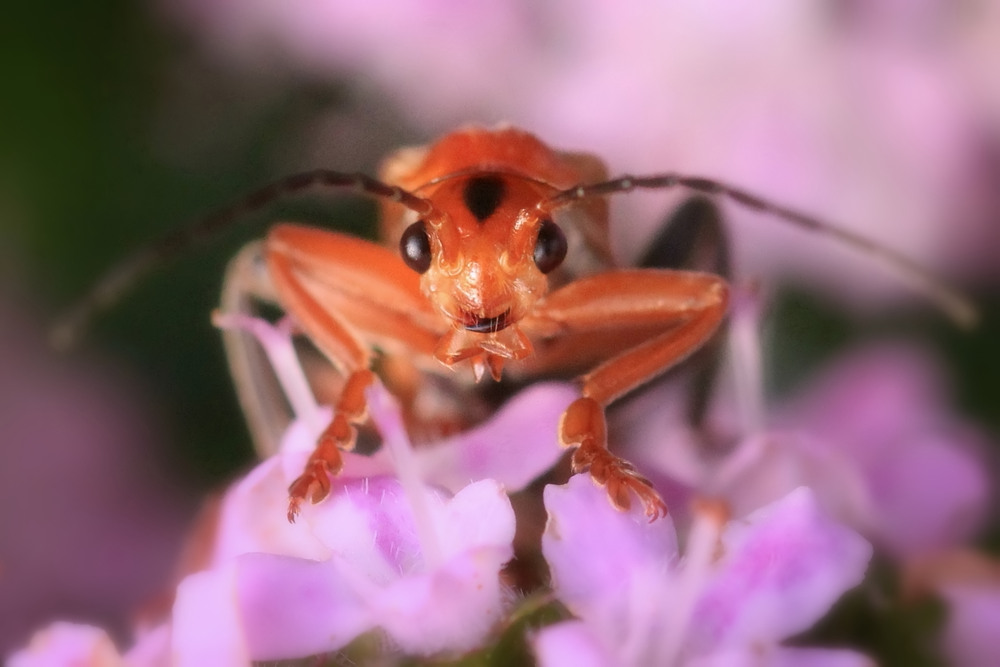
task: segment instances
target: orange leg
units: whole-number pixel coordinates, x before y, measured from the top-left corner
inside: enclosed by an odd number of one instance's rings
[[[376,378],[371,370],[364,369],[351,374],[335,407],[334,418],[319,438],[317,446],[308,459],[303,474],[290,485],[288,516],[289,522],[294,522],[300,510],[300,503],[306,499],[316,504],[330,493],[330,477],[338,474],[343,465],[341,451],[349,451],[353,448],[357,433],[354,425],[363,422],[367,415],[367,407],[364,392]]]
[[[355,238],[315,229],[283,225],[272,230],[266,242],[266,259],[269,273],[281,303],[315,344],[348,379],[336,404],[333,420],[323,433],[302,474],[290,485],[288,519],[294,522],[303,501],[318,502],[329,494],[331,487],[330,476],[338,473],[343,464],[341,452],[353,448],[356,436],[355,426],[366,418],[367,408],[364,392],[375,378],[370,368],[372,347],[376,344],[387,350],[431,355],[440,335],[438,321],[420,292],[416,276],[391,251]]]
[[[539,370],[565,362],[572,356],[575,362],[593,364],[591,371],[581,376],[582,396],[571,404],[560,420],[559,435],[561,445],[576,448],[572,460],[574,472],[589,470],[595,482],[606,488],[613,506],[627,510],[635,493],[651,520],[666,514],[667,508],[659,495],[631,464],[608,451],[605,409],[614,400],[680,362],[706,342],[718,326],[724,314],[727,300],[726,283],[717,276],[691,272],[651,271],[632,270],[603,274],[579,280],[551,294],[524,328],[537,327],[543,337],[536,347]]]

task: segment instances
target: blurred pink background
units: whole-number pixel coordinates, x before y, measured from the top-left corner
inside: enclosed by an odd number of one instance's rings
[[[228,450],[207,481],[170,461],[179,449],[212,459],[220,430],[243,443],[216,338],[207,321],[229,248],[158,280],[75,357],[55,357],[44,345],[44,322],[116,258],[138,244],[271,178],[315,166],[371,173],[381,156],[401,144],[426,142],[460,124],[509,122],[529,129],[557,148],[594,152],[606,159],[612,174],[675,171],[718,178],[856,230],[920,261],[977,295],[985,310],[984,327],[959,335],[880,267],[844,248],[727,204],[739,281],[761,280],[776,292],[788,284],[828,307],[861,339],[874,333],[857,322],[873,316],[890,332],[909,331],[953,362],[958,406],[998,429],[997,279],[1000,251],[1000,2],[764,0],[745,4],[719,0],[536,2],[249,0],[161,0],[148,5],[122,2],[53,19],[42,11],[19,7],[10,24],[23,38],[9,40],[4,59],[16,69],[9,79],[21,122],[4,123],[0,169],[0,279],[39,303],[0,294],[0,654],[23,641],[30,630],[54,616],[98,622],[124,633],[133,612],[168,586],[188,523],[202,492],[248,463]],[[615,197],[613,244],[623,263],[637,256],[682,192]],[[818,330],[793,332],[829,351],[844,341],[828,339],[821,321]],[[766,353],[776,364],[799,348],[789,345]]]

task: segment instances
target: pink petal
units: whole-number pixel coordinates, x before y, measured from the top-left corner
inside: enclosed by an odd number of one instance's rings
[[[315,559],[326,559],[331,553],[302,523],[290,524],[286,516],[289,480],[284,470],[291,464],[302,471],[306,454],[278,454],[261,463],[228,491],[223,500],[219,517],[213,560],[214,564],[221,565],[241,554],[258,552],[280,554]]]
[[[169,622],[165,622],[149,630],[142,631],[136,639],[136,643],[129,649],[125,656],[125,662],[128,667],[161,667],[170,664],[171,636],[171,628]]]
[[[498,571],[513,554],[514,518],[510,503],[499,484],[487,480],[471,485],[449,500],[433,494],[427,499],[438,550],[445,562],[431,569],[416,530],[409,502],[395,478],[378,477],[359,480],[344,480],[328,500],[304,510],[302,518],[334,557],[324,562],[251,553],[238,559],[240,602],[252,657],[259,659],[293,658],[337,649],[368,628],[381,627],[407,652],[422,654],[467,650],[478,646],[503,615],[505,597]]]
[[[239,611],[237,591],[237,569],[231,564],[226,566],[190,575],[182,581],[178,588],[172,613],[171,664],[196,666],[203,665],[228,665],[247,664],[250,659],[247,647],[247,635]]]
[[[612,667],[619,664],[615,656],[610,655],[589,630],[587,625],[581,621],[568,621],[543,628],[533,639],[532,644],[538,663],[541,667]]]
[[[803,648],[780,647],[774,650],[772,667],[875,667],[876,663],[870,657],[852,650],[841,649]],[[747,663],[751,666],[755,663]]]
[[[749,517],[744,524],[729,524],[723,535],[723,559],[697,605],[688,643],[695,653],[706,653],[724,646],[773,643],[809,627],[824,614],[838,597],[862,580],[872,551],[871,546],[857,534],[826,517],[820,510],[812,491],[802,488]]]
[[[477,647],[497,625],[505,613],[504,594],[499,578],[500,568],[511,558],[512,548],[508,545],[472,549],[447,561],[443,566],[424,575],[405,576],[372,598],[370,604],[379,623],[406,653],[429,655],[444,651],[463,652]]]
[[[764,665],[768,667],[875,667],[874,660],[864,655],[847,649],[831,649],[748,646],[719,651],[685,662],[685,667],[760,667]]]
[[[706,493],[724,498],[730,503],[733,516],[741,517],[779,500],[800,486],[807,486],[813,491],[825,510],[834,517],[855,527],[871,528],[873,509],[867,481],[853,459],[820,436],[814,436],[802,431],[771,431],[744,440],[719,465],[704,488]]]
[[[331,496],[319,504],[303,508],[301,521],[309,526],[313,535],[328,549],[356,569],[359,575],[379,585],[387,584],[405,573],[424,569],[424,558],[414,523],[413,513],[397,479],[386,476],[369,478],[340,480]]]
[[[71,665],[75,667],[119,667],[124,664],[113,642],[103,629],[91,626],[66,622],[57,622],[35,633],[27,646],[8,657],[5,663],[10,667],[50,667],[56,665]]]
[[[942,372],[925,353],[914,347],[879,345],[854,350],[836,360],[806,388],[800,399],[783,411],[787,422],[809,427],[840,442],[859,462],[879,454],[877,444],[891,443],[904,434],[922,431],[941,423],[947,399],[947,391]]]
[[[238,559],[236,570],[239,604],[249,657],[254,660],[276,660],[302,657],[339,649],[356,637],[374,626],[366,605],[356,586],[339,566],[337,559],[323,562],[266,554],[248,554]]]
[[[955,446],[955,440],[927,434],[909,440],[894,449],[895,456],[885,458],[867,470],[874,498],[879,542],[897,557],[913,557],[960,545],[972,537],[983,524],[990,505],[991,493],[987,474],[981,461],[964,448]]]
[[[588,475],[576,475],[564,486],[547,486],[544,491],[544,499],[549,516],[542,542],[542,551],[550,567],[554,586],[560,599],[578,614],[594,613],[614,617],[617,609],[623,615],[628,606],[627,599],[634,591],[630,591],[629,580],[662,573],[677,556],[676,536],[672,521],[669,517],[650,523],[638,506],[627,512],[620,512],[611,507],[605,490],[594,485]],[[656,595],[657,591],[647,589],[646,594]]]
[[[850,461],[868,489],[872,501],[871,520],[874,537],[896,555],[910,557],[955,546],[971,538],[983,522],[990,503],[988,467],[983,462],[983,436],[949,412],[947,387],[941,370],[918,348],[882,345],[859,350],[841,360],[821,377],[798,405],[787,410],[786,420],[818,433]]]
[[[398,571],[395,579],[369,600],[375,619],[405,651],[421,654],[430,654],[445,650],[464,651],[478,646],[503,616],[505,593],[500,584],[499,570],[512,556],[515,525],[513,510],[501,486],[492,480],[484,480],[466,487],[450,500],[431,502],[431,520],[443,563],[438,567],[428,570],[424,560],[414,560]]]
[[[482,425],[467,432],[444,440],[433,447],[417,451],[431,481],[454,492],[472,481],[489,478],[499,481],[511,492],[518,491],[552,467],[565,452],[557,443],[557,429],[559,418],[571,402],[580,395],[578,390],[568,384],[545,383],[530,386],[510,399],[499,412]]]

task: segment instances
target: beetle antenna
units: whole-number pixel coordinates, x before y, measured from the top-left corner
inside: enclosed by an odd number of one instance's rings
[[[398,187],[389,185],[360,173],[344,173],[321,169],[291,175],[254,190],[227,207],[219,209],[184,227],[174,230],[123,259],[106,271],[56,322],[49,332],[50,343],[58,349],[68,349],[74,345],[95,315],[112,307],[151,270],[182,255],[193,246],[211,239],[239,223],[245,216],[284,196],[293,195],[314,187],[348,189],[363,194],[396,202],[422,216],[432,216],[437,213],[431,202]]]
[[[976,307],[966,296],[947,285],[930,271],[913,260],[869,238],[823,221],[817,218],[770,201],[746,191],[712,179],[671,173],[639,177],[627,175],[616,179],[598,183],[578,186],[557,193],[538,204],[539,211],[548,212],[588,198],[631,192],[636,189],[664,189],[680,186],[703,194],[724,196],[750,209],[765,213],[807,230],[833,238],[883,262],[914,290],[924,295],[938,306],[959,326],[967,329],[974,327],[979,317]]]

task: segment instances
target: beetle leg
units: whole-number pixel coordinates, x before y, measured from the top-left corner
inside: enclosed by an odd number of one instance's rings
[[[367,406],[364,392],[372,383],[375,377],[372,371],[365,369],[351,373],[335,406],[334,417],[319,438],[316,448],[309,457],[303,473],[289,487],[288,520],[293,523],[300,510],[300,503],[305,500],[315,503],[325,498],[331,490],[330,477],[338,474],[343,466],[341,451],[349,451],[353,449],[357,433],[355,425],[362,423],[367,417]]]
[[[560,420],[559,437],[561,445],[576,448],[572,460],[574,472],[589,470],[595,482],[605,487],[614,506],[624,510],[630,506],[632,493],[637,496],[651,520],[666,513],[666,506],[648,480],[641,476],[631,464],[608,451],[605,408],[616,399],[677,364],[705,343],[717,328],[725,311],[727,295],[726,283],[717,276],[692,272],[630,270],[613,272],[582,279],[552,293],[540,307],[537,315],[524,323],[524,329],[550,332],[536,343],[536,371],[545,371],[568,361],[589,364],[593,369],[581,376],[581,397],[571,404]]]
[[[330,493],[330,476],[336,474],[343,465],[342,452],[354,447],[357,425],[367,418],[365,390],[376,377],[371,370],[372,350],[375,344],[388,351],[402,351],[429,356],[437,343],[439,322],[420,292],[417,277],[388,249],[344,235],[283,224],[272,230],[266,242],[266,259],[269,272],[280,302],[319,349],[346,376],[346,383],[336,403],[333,420],[320,437],[302,475],[290,485],[288,518],[293,522],[303,501],[317,502]]]
[[[276,453],[283,433],[293,418],[266,356],[254,336],[239,327],[222,327],[221,332],[228,363],[240,405],[247,420],[256,450],[262,458]],[[228,265],[223,283],[220,305],[220,312],[255,316],[258,302],[275,302],[276,298],[263,259],[261,242],[252,242],[243,247]]]
[[[729,239],[720,208],[714,200],[702,195],[689,197],[669,214],[635,266],[643,268],[706,271],[729,280],[733,277]],[[697,353],[697,361],[693,364],[694,372],[687,395],[688,406],[685,411],[689,423],[695,428],[704,429],[712,391],[718,378],[724,356],[721,349],[723,336],[715,335]]]

